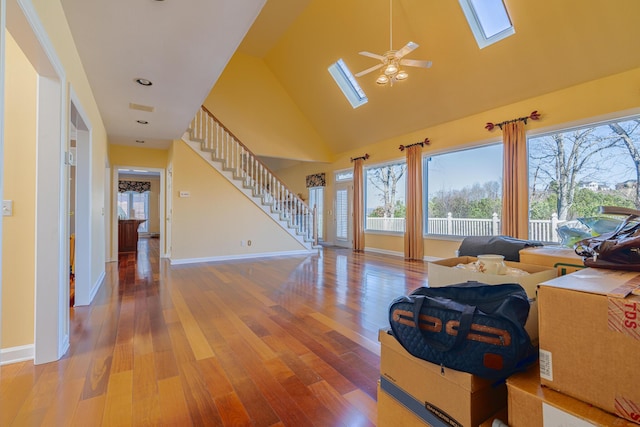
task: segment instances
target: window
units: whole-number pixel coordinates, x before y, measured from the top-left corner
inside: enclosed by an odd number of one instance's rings
[[[338,182],[350,181],[353,180],[353,170],[348,170],[350,171],[346,171],[336,172],[335,177],[335,181]]]
[[[340,189],[336,191],[336,237],[339,239],[348,239],[348,213],[349,209],[348,198],[348,189]]]
[[[127,192],[118,192],[118,218],[123,219],[149,219],[149,192],[140,193],[138,192],[129,191]],[[149,221],[146,221],[140,225],[138,229],[139,232],[149,232]]]
[[[405,201],[406,179],[406,163],[402,162],[367,168],[365,170],[365,193],[366,219],[365,230],[370,231],[381,231],[405,233],[405,220],[406,206]]]
[[[340,59],[335,63],[333,64],[327,69],[336,82],[354,109],[368,102],[366,95],[359,85],[350,71],[342,59]]]
[[[529,156],[529,238],[544,241],[559,242],[564,234],[567,244],[582,231],[588,231],[586,224],[594,225],[599,207],[606,205],[640,209],[640,197],[637,179],[640,169],[640,116],[602,123],[598,123],[553,133],[533,136],[528,138]],[[561,226],[561,237],[557,234]]]
[[[474,36],[480,48],[483,48],[514,34],[515,32],[506,8],[502,0],[459,0],[460,4]]]
[[[497,144],[436,155],[424,159],[424,168],[426,199],[425,229],[427,234],[462,236],[487,235],[500,235],[500,219],[502,204],[502,172],[503,144]]]
[[[312,209],[315,206],[317,210],[317,221],[318,239],[322,242],[324,235],[323,213],[324,193],[324,187],[313,187],[309,189],[309,205]]]

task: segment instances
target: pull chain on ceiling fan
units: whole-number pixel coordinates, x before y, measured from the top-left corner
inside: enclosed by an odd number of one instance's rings
[[[357,78],[384,67],[383,71],[376,80],[377,84],[384,85],[388,83],[392,86],[394,82],[406,79],[409,73],[401,69],[401,66],[408,66],[424,68],[431,68],[432,61],[405,59],[402,58],[420,46],[411,41],[399,50],[393,50],[393,27],[392,0],[390,0],[389,14],[390,18],[390,42],[389,51],[381,55],[365,51],[358,52],[359,54],[365,56],[380,60],[381,63],[355,74]]]

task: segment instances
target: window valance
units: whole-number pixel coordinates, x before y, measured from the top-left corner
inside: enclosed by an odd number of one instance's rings
[[[151,187],[151,182],[145,181],[119,181],[118,192],[130,192],[128,191],[143,193],[147,191],[150,191]]]
[[[318,187],[322,187],[326,186],[326,184],[325,173],[319,173],[315,174],[306,176],[306,186],[307,188]]]

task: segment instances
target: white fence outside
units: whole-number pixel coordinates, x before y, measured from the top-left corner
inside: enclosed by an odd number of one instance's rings
[[[430,234],[460,236],[476,236],[497,235],[501,234],[500,220],[495,212],[490,219],[453,218],[450,212],[446,218],[429,218],[427,233]],[[555,212],[549,220],[529,220],[529,239],[547,242],[559,242],[557,231],[557,227],[563,223],[557,219]],[[370,231],[376,231],[397,232],[404,233],[405,229],[405,218],[388,218],[366,217],[366,229]]]

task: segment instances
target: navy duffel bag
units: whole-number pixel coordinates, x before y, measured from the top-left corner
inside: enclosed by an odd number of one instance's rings
[[[503,379],[537,360],[537,350],[531,343],[530,338],[524,327],[530,310],[530,303],[525,291],[520,284],[489,285],[476,282],[467,282],[459,284],[441,287],[421,287],[407,296],[399,297],[392,302],[389,309],[389,321],[394,336],[407,351],[414,356],[442,366],[494,380]]]

